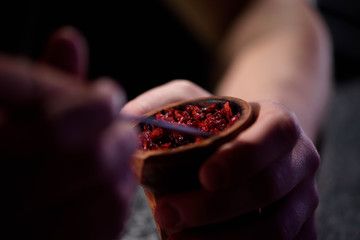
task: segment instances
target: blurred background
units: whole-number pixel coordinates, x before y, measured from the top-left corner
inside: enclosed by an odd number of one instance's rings
[[[24,55],[34,59],[40,57],[47,38],[54,30],[64,25],[72,25],[79,29],[87,37],[90,48],[89,79],[104,75],[114,77],[126,89],[129,99],[134,97],[155,85],[161,84],[175,78],[196,79],[201,86],[206,88],[207,71],[209,67],[208,54],[200,44],[189,40],[189,32],[157,1],[123,1],[120,9],[116,3],[96,4],[87,3],[86,7],[68,5],[61,1],[53,1],[39,4],[33,1],[27,5],[16,3],[8,4],[0,9],[0,51],[20,55]],[[334,89],[319,148],[323,160],[318,175],[320,202],[318,210],[319,240],[360,240],[360,64],[360,0],[312,0],[327,25],[333,42],[334,63],[333,67]],[[139,189],[130,219],[122,240],[154,240],[158,238],[151,214],[142,191]],[[137,79],[137,87],[133,87],[134,79]],[[162,21],[163,17],[169,20],[166,22]],[[121,9],[131,9],[126,12]],[[166,49],[160,52],[159,48]]]
[[[360,1],[342,0],[317,0],[317,6],[329,29],[333,43],[334,63],[334,93],[324,128],[323,144],[321,148],[322,164],[318,174],[318,185],[320,196],[320,204],[318,210],[318,218],[319,240],[331,240],[360,239],[360,194],[360,99]]]

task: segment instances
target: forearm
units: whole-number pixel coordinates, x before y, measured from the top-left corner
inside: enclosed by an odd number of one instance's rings
[[[326,104],[330,88],[330,67],[331,63],[330,46],[326,31],[315,13],[304,0],[260,0],[251,6],[247,12],[236,20],[220,48],[219,65],[223,73],[215,90],[215,94],[235,96],[251,101],[272,100],[280,102],[295,112],[301,125],[310,138],[315,139]]]

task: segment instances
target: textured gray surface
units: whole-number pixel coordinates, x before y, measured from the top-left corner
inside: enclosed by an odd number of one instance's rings
[[[326,125],[326,134],[322,152],[322,163],[318,177],[318,184],[320,196],[320,204],[318,210],[318,218],[319,240],[360,240],[360,81],[353,81],[339,86],[336,93]]]
[[[138,189],[132,209],[132,213],[123,236],[122,236],[121,240],[159,240],[159,238],[154,221],[143,190],[139,187]]]
[[[318,177],[318,184],[320,196],[320,204],[318,210],[318,218],[319,240],[356,240],[360,239],[360,81],[353,81],[342,85],[337,88],[334,100],[331,105],[331,109],[326,126],[327,130],[322,151],[322,163]]]

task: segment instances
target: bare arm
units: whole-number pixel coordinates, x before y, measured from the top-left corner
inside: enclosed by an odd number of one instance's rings
[[[309,5],[304,0],[261,0],[254,4],[246,14],[235,21],[232,29],[220,48],[221,64],[228,63],[215,92],[220,95],[229,95],[241,97],[251,101],[257,101],[267,99],[280,102],[295,112],[303,129],[311,139],[315,139],[325,107],[330,88],[330,68],[331,64],[330,47],[326,32],[321,22]]]
[[[177,11],[186,23],[192,22],[191,27],[200,34],[200,38],[209,47],[217,49],[216,70],[217,85],[215,89],[215,94],[235,96],[251,101],[271,100],[284,104],[296,114],[302,127],[310,138],[314,141],[325,108],[330,86],[330,68],[331,64],[330,45],[326,30],[313,8],[305,0],[263,0],[253,1],[247,7],[246,11],[239,11],[239,1],[225,0],[209,4],[204,1],[197,1],[197,5],[187,1],[182,1]],[[166,0],[171,6],[177,1]],[[237,17],[234,9],[241,14]],[[189,14],[193,11],[198,14]],[[205,31],[203,26],[208,26]],[[188,14],[180,14],[187,11]]]

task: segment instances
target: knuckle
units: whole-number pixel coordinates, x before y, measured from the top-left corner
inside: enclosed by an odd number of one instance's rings
[[[301,131],[296,117],[295,114],[283,106],[282,105],[273,103],[273,105],[271,111],[272,120],[274,124],[274,128],[281,137],[288,141],[294,142],[299,138]]]
[[[319,203],[319,196],[317,186],[315,181],[314,179],[313,187],[312,187],[310,196],[312,200],[311,201],[311,208],[314,212],[315,211]]]
[[[304,157],[305,161],[307,161],[306,165],[308,166],[308,173],[312,175],[316,172],[320,165],[321,157],[313,143],[308,138],[304,137],[302,137],[302,138],[299,142],[302,151],[301,151]]]
[[[311,165],[310,169],[312,170],[312,173],[316,173],[316,172],[318,169],[320,165],[320,155],[316,152],[314,152],[309,159]]]
[[[311,170],[312,168],[313,172],[316,172],[320,165],[321,158],[320,155],[317,150],[315,146],[311,143],[309,143],[309,159],[311,163]]]
[[[126,94],[124,89],[115,82],[115,80],[114,80],[109,77],[105,76],[98,78],[92,85],[94,93],[102,97],[108,99],[109,102],[113,104],[118,108],[120,109],[122,105],[126,102]]]
[[[85,112],[89,115],[88,120],[91,116],[95,121],[109,123],[112,119],[114,115],[115,115],[113,106],[111,102],[108,97],[101,96],[97,96],[92,99],[87,103],[85,104],[89,106],[89,109]],[[100,116],[102,117],[100,119],[99,115]]]

